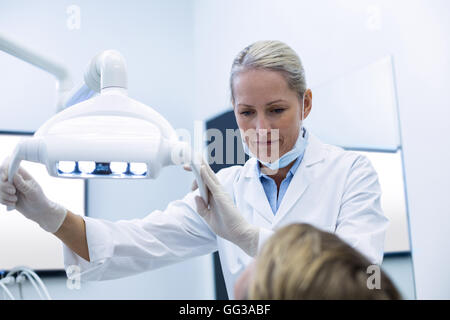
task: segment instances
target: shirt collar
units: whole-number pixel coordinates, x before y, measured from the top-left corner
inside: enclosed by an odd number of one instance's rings
[[[293,166],[291,167],[286,176],[287,177],[290,175],[294,175],[300,164],[303,157],[304,156],[299,156],[295,161]],[[272,179],[271,177],[267,175],[262,173],[260,167],[260,163],[258,162],[256,166],[257,174],[259,178],[263,177]]]

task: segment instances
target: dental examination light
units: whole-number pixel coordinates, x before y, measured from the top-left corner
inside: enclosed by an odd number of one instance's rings
[[[37,130],[32,138],[23,140],[18,144],[11,157],[8,176],[10,182],[23,160],[44,164],[50,176],[65,178],[78,178],[153,179],[157,178],[162,168],[171,165],[180,165],[189,163],[197,181],[201,195],[208,204],[206,188],[200,176],[201,154],[193,152],[187,143],[179,140],[175,131],[168,121],[152,108],[127,96],[127,75],[125,62],[119,51],[107,50],[95,56],[91,61],[84,75],[85,84],[74,90],[69,86],[70,78],[67,72],[58,72],[66,76],[57,78],[64,87],[64,92],[60,92],[58,103],[59,112],[49,119]],[[5,40],[0,35],[0,48],[53,74],[55,70],[66,70],[60,67],[55,68],[51,60],[33,53],[28,49],[24,50],[22,46],[15,46],[12,41],[7,42],[7,50],[5,50]],[[100,93],[93,97],[95,92]]]

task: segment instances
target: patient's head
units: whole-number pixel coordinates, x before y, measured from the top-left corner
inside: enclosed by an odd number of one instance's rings
[[[264,245],[262,250],[254,262],[244,273],[238,281],[235,288],[235,295],[237,299],[378,299],[401,299],[400,295],[391,281],[380,268],[379,288],[368,289],[368,279],[375,273],[366,270],[371,264],[366,258],[335,235],[318,229],[308,224],[292,224],[278,230]]]

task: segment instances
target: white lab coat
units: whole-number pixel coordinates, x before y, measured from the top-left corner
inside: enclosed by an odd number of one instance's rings
[[[317,137],[310,133],[309,142],[302,161],[293,177],[276,215],[273,214],[256,171],[257,160],[253,158],[247,161],[244,166],[235,166],[221,170],[217,175],[221,183],[233,198],[238,208],[247,221],[260,227],[259,249],[271,234],[278,228],[293,223],[309,223],[323,230],[333,232],[362,253],[373,263],[381,264],[383,256],[384,238],[389,221],[383,214],[380,203],[381,190],[376,172],[367,158],[357,153],[344,150],[338,147],[322,143]],[[195,211],[194,196],[198,194],[198,190],[185,195],[184,199],[171,202],[164,211],[154,211],[143,219],[127,220],[112,222],[85,217],[90,263],[83,259],[64,246],[64,260],[66,268],[72,265],[78,265],[81,269],[81,280],[102,280],[113,279],[135,274],[180,261],[187,258],[211,253],[218,250],[229,297],[233,299],[233,290],[235,282],[252,258],[234,244],[217,236]]]

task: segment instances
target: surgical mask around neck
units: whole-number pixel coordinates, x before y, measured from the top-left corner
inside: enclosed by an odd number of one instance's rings
[[[307,134],[306,130],[303,126],[303,120],[300,121],[300,127],[298,135],[297,140],[292,149],[276,160],[272,162],[268,162],[262,161],[255,155],[251,152],[247,144],[243,138],[242,140],[244,151],[247,154],[251,157],[257,158],[259,162],[270,169],[274,171],[287,166],[296,159],[304,154],[306,148],[307,142]],[[303,96],[302,115],[301,119],[304,119],[304,105],[305,93]]]

